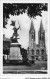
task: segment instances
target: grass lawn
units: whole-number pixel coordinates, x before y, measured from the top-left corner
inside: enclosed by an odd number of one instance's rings
[[[16,72],[22,73],[26,73],[26,70],[28,74],[30,70],[32,73],[37,73],[37,72],[40,73],[38,71],[36,72],[33,71],[36,70],[47,70],[47,62],[45,61],[36,61],[35,64],[30,65],[32,66],[22,65],[17,65],[15,66],[11,65],[7,66],[3,66],[3,72],[7,72],[8,73],[9,72],[16,73],[14,72],[18,73]],[[19,72],[20,71],[22,72]],[[42,72],[41,71],[41,73],[42,73]]]

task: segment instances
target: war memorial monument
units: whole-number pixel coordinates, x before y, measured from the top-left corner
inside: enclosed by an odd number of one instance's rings
[[[21,49],[21,45],[19,44],[17,39],[20,39],[18,37],[18,33],[17,32],[20,27],[18,28],[17,29],[14,25],[13,31],[14,29],[14,32],[11,38],[10,50],[9,57],[10,62],[11,61],[22,60]]]

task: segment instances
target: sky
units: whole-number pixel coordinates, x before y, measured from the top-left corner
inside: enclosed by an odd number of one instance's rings
[[[6,38],[10,38],[13,34],[14,31],[13,31],[13,26],[11,24],[12,19],[13,21],[16,21],[15,25],[17,29],[20,26],[21,29],[18,30],[18,34],[20,35],[18,36],[20,39],[18,39],[19,44],[21,44],[21,46],[24,48],[27,49],[29,44],[29,31],[31,26],[31,18],[28,16],[27,13],[24,13],[19,15],[14,15],[14,16],[10,14],[9,16],[11,18],[7,19],[8,21],[7,25],[6,25],[6,28],[3,28],[3,34],[5,34],[5,36]],[[48,40],[47,40],[47,34],[48,34],[48,18],[47,17],[48,16],[48,12],[47,11],[42,11],[42,17],[39,16],[37,16],[35,18],[33,18],[33,24],[34,24],[35,32],[36,32],[35,39],[37,45],[38,44],[38,32],[40,27],[40,23],[42,19],[43,26],[45,31],[45,40],[47,45]],[[7,29],[6,29],[7,28]]]

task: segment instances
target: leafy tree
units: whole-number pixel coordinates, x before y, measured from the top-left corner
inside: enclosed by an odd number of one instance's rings
[[[23,62],[25,62],[26,64],[27,60],[27,50],[23,48],[22,47],[21,52],[23,58]]]
[[[7,54],[9,54],[10,46],[10,42],[8,41],[3,41],[3,54],[9,55]]]
[[[48,10],[47,7],[48,9],[48,4],[46,3],[11,3],[13,4],[7,3],[3,3],[3,25],[4,29],[6,24],[7,24],[7,18],[9,18],[9,14],[14,15],[24,14],[22,13],[24,12],[25,13],[26,11],[29,17],[33,17],[38,16],[36,15],[42,16],[41,13],[42,10],[47,11]]]

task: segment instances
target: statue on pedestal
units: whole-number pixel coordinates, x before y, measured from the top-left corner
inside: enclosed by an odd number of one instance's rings
[[[21,45],[19,44],[17,39],[19,39],[18,36],[17,30],[18,31],[20,27],[20,25],[17,29],[15,25],[14,24],[14,29],[13,27],[14,32],[11,38],[10,51],[9,55],[9,59],[12,63],[14,61],[15,62],[16,61],[17,63],[17,60],[22,60],[21,49]]]

